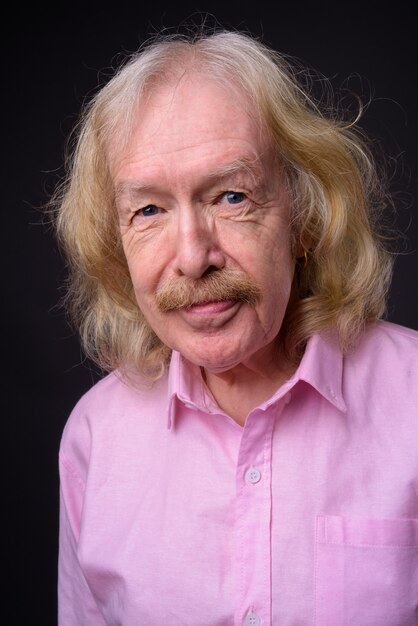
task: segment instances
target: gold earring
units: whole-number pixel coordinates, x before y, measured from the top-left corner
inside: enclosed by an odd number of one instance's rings
[[[308,261],[308,254],[306,249],[304,249],[304,261],[302,269],[306,269]]]

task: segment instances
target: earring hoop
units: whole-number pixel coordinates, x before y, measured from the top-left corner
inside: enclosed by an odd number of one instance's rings
[[[306,249],[304,249],[304,260],[302,269],[306,269],[308,262],[308,254]]]

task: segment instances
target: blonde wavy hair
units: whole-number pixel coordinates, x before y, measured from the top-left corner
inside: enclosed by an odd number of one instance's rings
[[[376,320],[383,315],[391,276],[392,258],[379,231],[382,211],[390,201],[366,142],[354,124],[345,122],[327,106],[321,107],[301,83],[299,67],[248,34],[221,30],[209,34],[160,36],[149,42],[127,60],[86,106],[75,129],[75,142],[67,163],[67,175],[51,200],[57,233],[67,259],[69,275],[66,302],[73,321],[80,332],[86,354],[106,371],[130,366],[156,379],[164,372],[171,350],[159,340],[138,308],[121,242],[115,204],[115,193],[108,167],[109,148],[123,150],[135,120],[137,103],[160,81],[172,80],[173,72],[183,72],[185,67],[192,68],[246,94],[251,105],[269,129],[284,168],[291,200],[291,224],[295,246],[301,244],[307,251],[307,259],[296,263],[295,279],[282,330],[287,355],[297,362],[310,335],[333,328],[344,351],[351,347],[368,321]]]

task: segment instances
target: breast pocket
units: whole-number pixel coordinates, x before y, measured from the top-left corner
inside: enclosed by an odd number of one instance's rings
[[[316,522],[315,590],[315,626],[418,626],[418,519],[373,519],[333,516],[318,516]]]

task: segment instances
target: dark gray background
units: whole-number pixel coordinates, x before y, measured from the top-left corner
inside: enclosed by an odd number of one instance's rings
[[[149,4],[72,5],[60,10],[44,5],[12,8],[12,16],[3,16],[3,155],[3,274],[6,293],[3,306],[3,363],[7,506],[5,510],[6,534],[6,573],[12,579],[11,589],[6,594],[6,624],[56,624],[56,571],[58,516],[57,450],[64,422],[77,399],[98,377],[88,362],[84,361],[77,341],[58,306],[65,271],[51,233],[41,219],[40,209],[62,174],[64,143],[85,98],[94,92],[121,51],[133,52],[147,35],[163,27],[171,28],[194,13],[193,22],[201,21],[196,13],[211,13],[224,27],[241,28],[263,37],[265,42],[319,70],[337,89],[344,85],[363,95],[369,104],[361,124],[388,155],[393,177],[392,187],[397,199],[396,225],[406,236],[400,246],[388,310],[388,319],[418,329],[418,271],[417,162],[418,158],[416,105],[417,97],[415,17],[398,2],[374,11],[347,5],[275,3],[273,9],[257,1],[252,9],[230,1],[227,9],[213,3],[163,5],[156,1]]]

